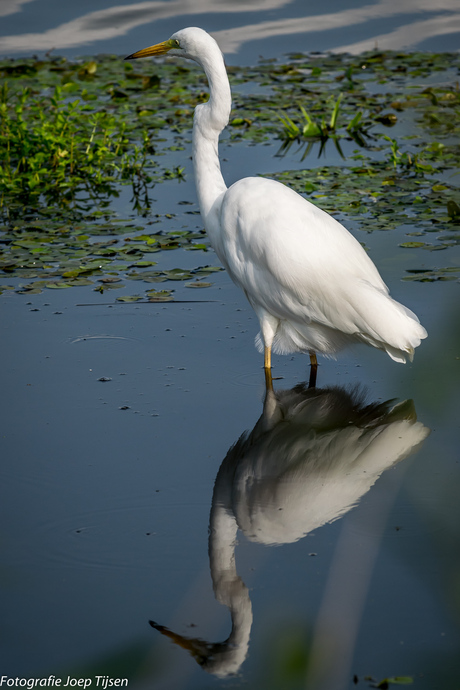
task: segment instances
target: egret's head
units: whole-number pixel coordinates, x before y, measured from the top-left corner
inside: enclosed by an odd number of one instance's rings
[[[202,64],[203,58],[218,47],[214,39],[202,29],[195,27],[191,27],[181,30],[175,33],[166,41],[138,51],[124,59],[134,59],[155,56],[160,56],[165,54],[192,59]]]

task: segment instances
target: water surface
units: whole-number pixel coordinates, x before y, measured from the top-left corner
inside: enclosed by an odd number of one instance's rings
[[[437,263],[421,250],[405,250],[398,246],[415,226],[368,234],[350,221],[359,239],[364,241],[394,296],[416,311],[429,333],[411,365],[398,365],[380,352],[362,346],[320,363],[317,394],[297,387],[309,378],[306,356],[273,357],[276,398],[265,400],[262,360],[252,345],[258,324],[244,297],[223,271],[213,275],[211,288],[192,291],[177,282],[175,298],[200,302],[122,304],[87,287],[22,295],[7,291],[0,297],[3,367],[1,406],[2,483],[1,518],[2,675],[25,677],[56,675],[93,678],[100,673],[129,680],[129,687],[193,690],[224,687],[352,689],[393,676],[411,676],[414,689],[455,688],[460,668],[459,517],[460,464],[458,455],[459,363],[458,281],[402,282],[406,268]],[[199,23],[230,42],[256,21],[263,37],[255,46],[248,38],[228,59],[251,62],[259,50],[269,57],[281,50],[297,49],[307,34],[270,34],[270,22],[288,26],[304,10],[300,3],[238,5],[231,25],[228,5],[194,8],[171,2],[132,5],[132,34],[125,31],[128,19],[98,39],[73,32],[90,18],[95,31],[105,31],[120,3],[80,4],[78,17],[70,6],[53,5],[53,19],[39,15],[39,1],[4,6],[17,11],[3,14],[9,40],[0,44],[1,52],[13,54],[13,38],[20,53],[47,50],[51,39],[67,35],[56,47],[63,52],[128,52],[150,42],[153,34],[169,35],[178,23]],[[321,7],[325,17],[347,12],[356,18],[333,39],[333,28],[307,35],[324,39],[321,49],[361,43],[364,33],[352,35],[352,27],[373,28],[372,37],[393,32],[407,19],[401,8],[383,2],[368,9],[366,25],[355,20],[365,5]],[[224,173],[229,184],[243,174],[262,174],[307,166],[293,147],[284,158],[274,157],[279,145],[272,141],[267,146],[223,145]],[[200,226],[199,216],[185,216],[181,200],[197,206],[187,149],[170,155],[172,163],[185,162],[186,180],[166,182],[153,189],[156,214],[178,214],[173,222]],[[160,269],[216,264],[213,252],[176,250],[157,254]],[[430,20],[436,28],[444,17],[454,29],[457,7],[445,4],[433,10],[410,6],[411,22]],[[113,206],[122,217],[133,214],[127,187]],[[39,32],[47,41],[21,45],[18,35]],[[349,391],[366,391],[361,407],[350,404]],[[442,252],[451,266],[458,265],[457,248]],[[376,7],[387,9],[387,20],[372,24]],[[150,9],[161,14],[156,27],[148,25]],[[55,33],[72,21],[68,34]],[[337,162],[328,148],[328,164]]]
[[[434,4],[425,0],[380,0],[374,3],[363,0],[329,0],[319,6],[299,0],[253,0],[246,2],[203,0],[196,2],[185,0],[161,0],[127,3],[122,0],[84,0],[78,3],[63,3],[58,0],[7,0],[0,9],[1,20],[0,55],[30,55],[31,51],[46,52],[51,50],[67,56],[102,53],[129,54],[140,47],[158,42],[184,26],[199,26],[212,33],[219,42],[229,64],[252,64],[261,56],[267,58],[293,51],[331,50],[358,53],[378,47],[382,49],[419,49],[431,51],[455,51],[459,49],[460,15],[457,0],[439,0]]]

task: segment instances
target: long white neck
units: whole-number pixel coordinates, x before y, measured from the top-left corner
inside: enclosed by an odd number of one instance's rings
[[[192,148],[195,179],[200,209],[206,229],[211,235],[217,219],[216,215],[220,207],[220,201],[227,188],[221,172],[218,154],[218,145],[219,135],[227,124],[231,109],[231,91],[222,54],[213,40],[206,55],[200,62],[206,74],[209,83],[210,95],[208,102],[198,105],[195,110],[193,130],[193,144]]]

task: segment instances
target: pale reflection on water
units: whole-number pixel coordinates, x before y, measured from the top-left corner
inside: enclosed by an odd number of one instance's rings
[[[251,25],[220,31],[213,34],[224,52],[236,53],[244,43],[253,40],[267,39],[283,35],[292,35],[301,33],[305,35],[306,50],[308,50],[308,34],[326,32],[339,29],[343,32],[348,27],[363,27],[364,39],[348,44],[342,43],[341,38],[335,46],[327,47],[334,52],[347,52],[355,54],[374,49],[377,44],[380,49],[398,49],[416,46],[426,38],[453,33],[460,30],[460,12],[457,0],[441,0],[435,4],[426,0],[380,0],[380,2],[347,8],[336,12],[303,16],[274,21],[262,21]],[[402,23],[392,31],[381,35],[372,24],[370,30],[366,28],[370,22],[391,18],[395,19],[399,17]],[[427,19],[415,21],[406,17],[411,13],[426,13]]]
[[[267,391],[261,416],[251,432],[245,432],[230,449],[219,470],[215,482],[210,518],[209,555],[211,575],[216,599],[229,609],[232,625],[229,637],[223,642],[212,643],[201,639],[182,636],[152,620],[152,626],[189,652],[207,672],[222,677],[237,673],[247,656],[253,616],[248,589],[237,572],[235,551],[238,528],[249,540],[268,545],[277,545],[295,542],[314,530],[343,516],[367,493],[383,472],[413,452],[429,434],[429,429],[417,420],[413,403],[409,399],[397,405],[394,400],[367,405],[358,389],[350,391],[340,387],[317,389],[300,384],[292,389],[277,392]],[[340,680],[348,677],[356,620],[349,624],[353,630],[344,630],[343,640],[334,640],[333,688],[339,688]],[[326,688],[331,680],[328,663],[324,668],[320,660],[330,655],[331,638],[323,639],[320,620],[313,646],[311,674],[316,687],[322,682]],[[358,579],[361,593],[367,590],[363,577],[370,577],[372,557]],[[341,607],[334,602],[336,618],[342,614]],[[371,553],[376,554],[375,543]]]
[[[0,53],[5,55],[28,54],[32,51],[77,51],[126,53],[140,47],[145,40],[146,26],[154,42],[187,25],[200,25],[214,35],[225,54],[238,53],[246,60],[250,49],[253,62],[261,52],[266,58],[287,50],[318,50],[318,43],[312,44],[315,36],[320,35],[321,49],[358,53],[378,47],[382,49],[413,49],[427,40],[450,36],[451,46],[440,43],[438,50],[457,50],[460,30],[460,11],[458,0],[439,0],[435,3],[425,0],[381,0],[377,2],[358,2],[334,3],[322,7],[308,6],[298,0],[249,0],[245,2],[230,0],[152,0],[107,6],[105,0],[97,0],[78,14],[78,5],[69,4],[66,10],[58,0],[5,0],[0,7],[0,14],[4,19],[0,47]],[[24,23],[35,28],[33,32],[23,30]],[[277,43],[284,38],[290,43]],[[250,48],[255,41],[258,48]],[[39,21],[32,21],[35,14]]]

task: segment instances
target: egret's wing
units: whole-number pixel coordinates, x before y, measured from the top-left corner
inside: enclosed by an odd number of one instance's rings
[[[355,317],[359,304],[358,285],[366,282],[386,295],[388,291],[377,270],[361,246],[347,230],[331,217],[282,184],[259,178],[247,178],[235,184],[227,192],[222,208],[222,228],[225,250],[224,261],[232,276],[247,293],[249,298],[280,318],[310,320],[335,328]]]
[[[233,279],[244,290],[254,308],[260,307],[276,317],[294,324],[318,324],[341,333],[352,335],[378,347],[383,347],[395,359],[405,362],[405,353],[411,355],[426,333],[415,314],[389,296],[387,288],[375,266],[357,240],[336,220],[287,187],[277,182],[260,178],[246,178],[234,184],[225,194],[221,209],[221,248],[220,257]]]

